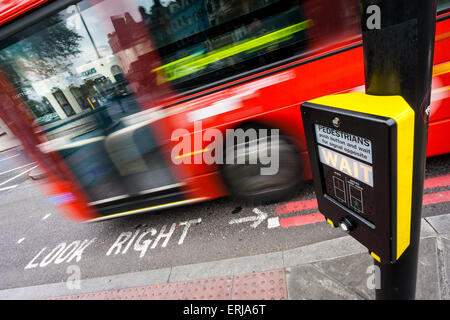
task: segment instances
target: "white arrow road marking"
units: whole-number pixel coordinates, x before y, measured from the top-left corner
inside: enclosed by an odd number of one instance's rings
[[[229,224],[235,224],[253,221],[256,221],[250,226],[253,228],[255,228],[260,224],[267,218],[267,214],[256,208],[255,209],[254,207],[253,212],[257,214],[257,216],[253,216],[236,219],[233,219],[229,221]]]
[[[250,226],[254,228],[255,228],[260,224],[266,219],[268,215],[265,213],[254,207],[253,212],[257,214],[257,220]]]

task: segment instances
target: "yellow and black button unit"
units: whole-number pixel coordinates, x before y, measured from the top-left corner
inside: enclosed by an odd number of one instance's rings
[[[333,227],[339,227],[367,247],[372,257],[380,262],[395,262],[410,244],[412,185],[414,134],[414,111],[401,96],[378,96],[361,93],[347,93],[327,96],[303,103],[301,107],[301,111],[311,164],[319,210]]]

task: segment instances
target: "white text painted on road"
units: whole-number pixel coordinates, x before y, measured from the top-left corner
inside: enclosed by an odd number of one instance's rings
[[[76,262],[79,262],[85,249],[94,242],[96,238],[90,239],[92,240],[87,239],[82,241],[74,241],[68,245],[64,241],[52,249],[48,250],[47,247],[42,248],[36,256],[26,265],[24,269],[30,269],[38,267],[45,267],[53,263],[55,264],[59,264],[63,262],[70,262],[75,259]]]
[[[152,227],[148,228],[139,229],[133,232],[132,231],[122,232],[106,253],[106,256],[122,254],[126,254],[131,247],[135,252],[140,252],[139,256],[140,258],[144,257],[148,249],[155,249],[160,244],[160,248],[165,248],[175,232],[180,226],[183,229],[177,244],[181,246],[184,242],[188,232],[191,226],[197,224],[201,223],[201,218],[199,218],[179,223],[173,223],[168,229],[167,225],[163,225],[159,231]],[[151,240],[150,237],[156,237]]]

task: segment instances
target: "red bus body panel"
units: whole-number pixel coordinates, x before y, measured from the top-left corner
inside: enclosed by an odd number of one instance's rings
[[[31,10],[36,8],[45,3],[49,0],[30,0],[26,1],[16,0],[4,0],[0,2],[0,25],[1,25],[9,21],[19,17],[24,14]]]

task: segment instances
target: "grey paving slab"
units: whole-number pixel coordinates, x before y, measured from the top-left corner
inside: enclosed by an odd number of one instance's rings
[[[442,299],[450,300],[450,239],[440,238],[438,241],[438,247],[441,259],[440,261],[441,265],[441,270],[440,268],[441,274],[440,283],[441,285]]]
[[[443,214],[445,215],[441,215],[429,217],[425,218],[436,231],[440,234],[450,234],[450,214]]]
[[[313,244],[289,250],[283,252],[285,267],[291,267],[314,262],[346,256],[358,253],[367,252],[365,247],[349,236],[338,238]]]
[[[437,233],[430,224],[425,218],[422,218],[421,225],[421,235],[420,233],[421,238],[433,237],[437,236]]]
[[[375,291],[368,285],[372,284],[371,280],[373,269],[373,259],[366,253],[362,253],[340,258],[313,263],[317,268],[330,277],[345,285],[349,290],[353,291],[366,299],[375,299]]]
[[[359,300],[363,298],[349,290],[344,286],[320,271],[312,265],[304,265],[295,267],[286,269],[286,276],[288,295],[288,300]]]
[[[343,296],[347,298],[346,293],[351,292],[351,295],[356,295],[365,299],[375,299],[375,292],[369,283],[372,270],[369,267],[373,265],[373,259],[366,253],[360,253],[339,258],[322,260],[312,264],[324,275],[326,275],[333,282],[333,286],[328,284],[324,285],[320,282],[320,277],[316,279],[317,275],[308,269],[305,270],[293,268],[294,274],[288,274],[288,288],[292,294],[289,299],[293,299],[299,294],[292,291],[302,289],[298,287],[298,281],[305,282],[307,286],[311,287],[315,285],[303,279],[297,280],[293,278],[300,277],[310,277],[312,281],[317,281],[317,288],[308,289],[319,296],[321,291],[325,299],[334,299]],[[416,299],[423,300],[437,300],[441,299],[441,288],[439,279],[436,238],[423,238],[420,245]],[[337,295],[337,297],[330,296],[330,289]],[[295,285],[291,289],[290,285]]]

